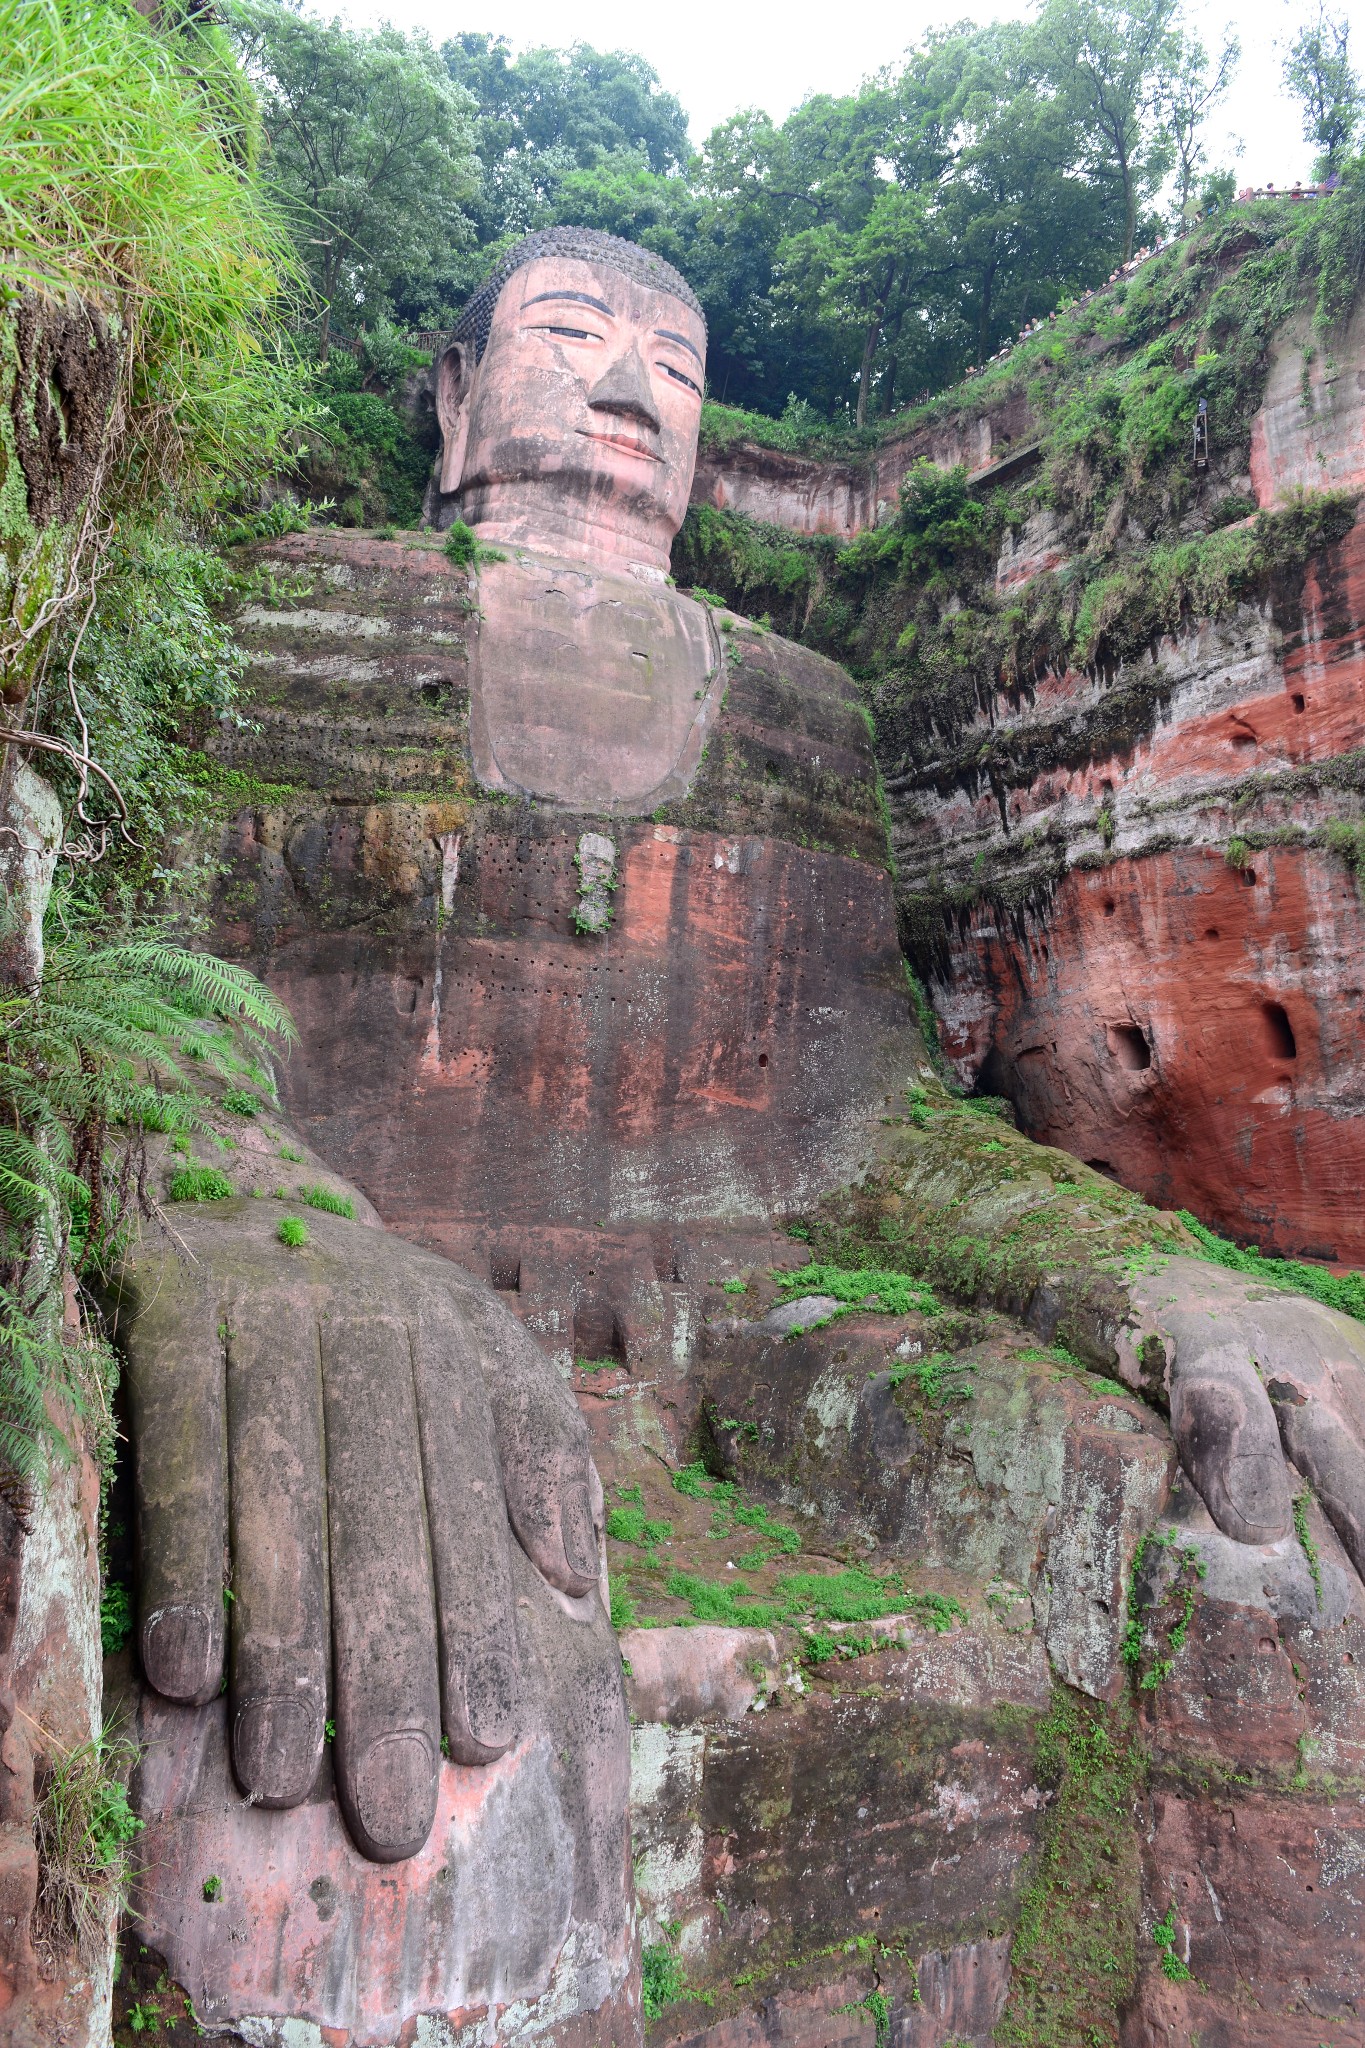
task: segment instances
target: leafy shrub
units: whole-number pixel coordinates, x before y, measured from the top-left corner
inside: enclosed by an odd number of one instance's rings
[[[200,1166],[191,1166],[178,1170],[170,1182],[169,1199],[175,1202],[196,1202],[229,1199],[235,1194],[231,1181],[218,1169]]]
[[[457,519],[448,530],[442,551],[451,562],[460,567],[469,567],[475,564],[478,554],[478,541],[472,529],[461,519]]]
[[[642,1951],[642,2007],[645,2020],[657,2019],[666,2006],[679,2000],[685,1995],[687,1987],[679,1961],[671,1947],[664,1943],[644,1944]]]
[[[253,1118],[260,1109],[259,1099],[247,1091],[239,1089],[228,1089],[221,1099],[221,1107],[230,1114]]]
[[[106,1582],[101,1589],[100,1615],[102,1655],[116,1654],[124,1648],[132,1632],[133,1618],[130,1592],[126,1585]]]

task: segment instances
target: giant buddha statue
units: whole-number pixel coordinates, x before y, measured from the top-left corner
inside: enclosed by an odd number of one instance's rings
[[[639,2033],[627,1828],[627,1719],[602,1583],[602,1495],[568,1368],[607,1355],[662,1393],[687,1370],[717,1243],[771,1259],[779,1219],[858,1173],[888,1095],[923,1059],[902,972],[870,740],[853,683],[833,664],[670,584],[669,551],[689,503],[705,374],[706,322],[687,283],[662,259],[611,237],[564,227],[527,236],[477,292],[432,372],[441,443],[431,532],[397,539],[293,535],[257,552],[263,574],[239,613],[251,722],[219,732],[209,750],[259,790],[224,830],[216,942],[254,963],[293,1009],[302,1042],[282,1076],[288,1158],[348,1199],[354,1216],[309,1212],[310,1244],[281,1246],[278,1151],[238,1147],[236,1200],[182,1205],[128,1257],[118,1314],[129,1365],[140,1545],[142,1927],[209,2020],[268,2043],[301,2018],[348,2042],[447,2041],[466,2026],[603,2043]],[[1216,1519],[1242,1541],[1287,1524],[1290,1497],[1271,1404],[1226,1313],[1215,1345],[1153,1290],[1133,1311],[1170,1344],[1176,1440]],[[1310,1413],[1351,1508],[1350,1399],[1320,1377],[1286,1414],[1312,1462]],[[472,563],[452,560],[439,535],[458,516],[474,535]]]

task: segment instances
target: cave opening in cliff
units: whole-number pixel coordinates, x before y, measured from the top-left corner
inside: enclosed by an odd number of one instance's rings
[[[1294,1060],[1297,1056],[1296,1038],[1288,1014],[1281,1004],[1267,1000],[1263,1005],[1261,1013],[1266,1046],[1272,1058],[1279,1060]]]
[[[1131,1022],[1108,1026],[1108,1037],[1110,1049],[1120,1066],[1126,1071],[1135,1072],[1150,1069],[1152,1056],[1150,1043],[1143,1028]]]

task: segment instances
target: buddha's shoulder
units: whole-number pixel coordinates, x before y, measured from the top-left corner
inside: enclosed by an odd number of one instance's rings
[[[780,636],[759,623],[727,610],[716,610],[715,617],[730,674],[729,706],[763,722],[824,739],[871,759],[870,728],[861,693],[847,670],[817,651]]]

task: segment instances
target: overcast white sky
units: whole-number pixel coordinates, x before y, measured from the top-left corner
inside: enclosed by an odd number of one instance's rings
[[[542,44],[562,47],[578,39],[604,50],[633,50],[643,55],[689,112],[694,140],[740,107],[758,105],[779,118],[812,92],[850,93],[864,77],[895,59],[928,28],[966,17],[979,21],[1028,13],[1024,0],[860,0],[860,4],[833,5],[827,0],[687,0],[665,7],[652,0],[534,0],[309,0],[316,12],[342,12],[358,26],[386,19],[401,27],[425,27],[437,41],[460,30],[505,34],[516,49]],[[1242,44],[1242,62],[1224,111],[1214,122],[1215,158],[1231,164],[1236,138],[1246,146],[1236,165],[1240,182],[1286,184],[1311,172],[1311,151],[1302,139],[1297,114],[1280,89],[1280,48],[1307,14],[1307,0],[1186,0],[1187,17],[1212,49],[1230,20]]]

